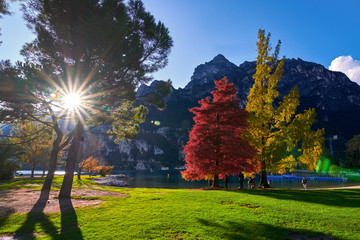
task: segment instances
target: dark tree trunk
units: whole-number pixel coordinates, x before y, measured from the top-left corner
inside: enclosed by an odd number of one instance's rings
[[[265,169],[262,169],[260,175],[260,180],[259,187],[264,188],[270,188],[270,186],[267,179],[267,173]]]
[[[60,149],[59,145],[61,141],[62,138],[63,137],[58,135],[56,139],[55,139],[53,143],[53,148],[50,157],[48,173],[46,177],[43,185],[42,190],[46,191],[50,191],[56,168],[57,162],[57,158],[60,151]]]
[[[46,167],[45,163],[43,167],[42,177],[46,176],[45,175]]]
[[[81,169],[78,169],[77,174],[78,180],[81,180]]]
[[[33,178],[34,177],[35,163],[33,163],[31,171],[31,176],[29,177]]]
[[[77,154],[79,150],[82,133],[84,128],[83,123],[79,120],[74,130],[74,134],[68,154],[68,157],[66,162],[65,173],[62,185],[60,190],[59,197],[60,198],[70,198],[71,194],[73,179],[75,168],[75,167],[77,160]]]
[[[60,130],[56,119],[50,107],[49,106],[49,110],[51,114],[54,126],[55,131],[57,135],[55,140],[53,142],[53,148],[50,155],[49,165],[48,169],[48,173],[45,179],[42,189],[44,191],[50,191],[56,168],[57,162],[57,158],[60,151],[65,145],[64,146],[60,146],[63,137],[63,133]]]
[[[52,120],[57,137],[56,138],[53,142],[53,148],[50,155],[48,173],[45,179],[42,189],[42,191],[50,191],[56,168],[58,155],[61,150],[67,145],[72,138],[72,132],[68,138],[65,142],[61,144],[63,138],[63,134],[60,129],[57,120],[53,111],[50,106],[47,106],[52,118]]]
[[[220,175],[216,174],[215,173],[212,187],[217,188],[219,187],[219,176]]]

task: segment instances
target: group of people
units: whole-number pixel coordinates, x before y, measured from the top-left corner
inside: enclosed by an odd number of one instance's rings
[[[244,187],[244,182],[245,178],[243,174],[244,173],[240,173],[238,177],[239,177],[239,181],[240,185],[238,188],[239,189],[243,189]],[[255,187],[255,179],[254,177],[250,177],[248,181],[248,188],[250,189],[254,189]],[[307,181],[306,177],[303,177],[302,182],[304,190],[308,189],[307,188]],[[228,187],[229,179],[227,175],[225,175],[224,184],[225,182],[225,188],[228,189]],[[211,187],[212,183],[211,179],[210,181],[209,179],[209,187]],[[268,183],[270,184],[269,180]]]
[[[239,179],[240,187],[239,185],[238,189],[243,189],[244,187],[244,182],[245,178],[243,174],[241,172],[239,175]],[[251,189],[255,188],[255,178],[253,177],[251,177],[248,182],[248,188]],[[225,182],[225,187],[227,190],[228,186],[229,180],[227,175],[225,175],[224,184]]]

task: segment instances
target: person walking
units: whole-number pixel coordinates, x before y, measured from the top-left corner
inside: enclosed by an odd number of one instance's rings
[[[255,179],[252,177],[251,177],[248,182],[248,185],[249,189],[253,189],[255,186]]]
[[[225,175],[225,180],[224,178],[225,184],[226,189],[228,189],[228,186],[229,180],[227,175]]]
[[[240,184],[239,189],[243,189],[244,176],[242,172],[239,174],[239,182]]]
[[[307,188],[307,181],[306,177],[303,177],[302,182],[304,189],[305,191]]]

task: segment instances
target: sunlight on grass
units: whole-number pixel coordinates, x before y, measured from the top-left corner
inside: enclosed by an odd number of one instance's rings
[[[184,189],[121,188],[101,187],[102,190],[121,192],[131,194],[126,197],[90,197],[72,196],[77,199],[100,199],[105,201],[98,207],[88,207],[76,209],[76,216],[82,235],[86,239],[229,239],[289,239],[289,234],[297,234],[311,236],[323,236],[327,235],[342,239],[360,239],[360,217],[358,213],[360,209],[360,189],[325,190],[313,191],[283,190],[205,191],[191,191]],[[22,226],[26,218],[26,214],[13,214],[0,220],[0,235],[10,235]],[[70,214],[62,223],[59,213],[46,214],[49,221],[58,231],[55,236],[71,239],[75,230],[70,230],[65,233],[60,233],[61,226],[65,223],[71,225],[72,219]],[[94,186],[90,179],[84,179],[84,182],[78,182],[77,186]],[[41,235],[45,234],[44,225],[35,227],[35,232]],[[49,235],[38,238],[47,239]]]

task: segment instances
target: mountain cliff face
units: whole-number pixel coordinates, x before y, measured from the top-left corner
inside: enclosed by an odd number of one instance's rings
[[[243,109],[246,105],[246,101],[249,90],[253,84],[252,76],[255,72],[256,62],[245,62],[238,66],[230,62],[222,55],[217,55],[214,59],[196,67],[191,80],[184,89],[176,89],[166,98],[167,108],[161,112],[149,105],[150,112],[136,140],[129,142],[123,142],[118,145],[104,138],[105,146],[104,154],[108,161],[119,169],[159,169],[163,167],[175,168],[184,166],[182,147],[188,141],[188,134],[193,124],[193,115],[187,110],[198,105],[197,101],[209,95],[214,88],[214,80],[219,80],[226,76],[230,82],[234,83],[238,90],[238,96],[241,100],[239,104]],[[277,87],[281,95],[285,95],[295,86],[299,87],[300,99],[299,111],[310,108],[315,108],[318,114],[316,128],[325,128],[327,138],[337,135],[339,140],[333,142],[335,151],[343,151],[345,142],[354,135],[360,133],[360,86],[348,79],[345,74],[328,70],[321,65],[297,59],[286,59],[283,77]],[[150,86],[143,85],[139,88],[139,92],[145,93],[153,89],[158,82],[154,81]]]

